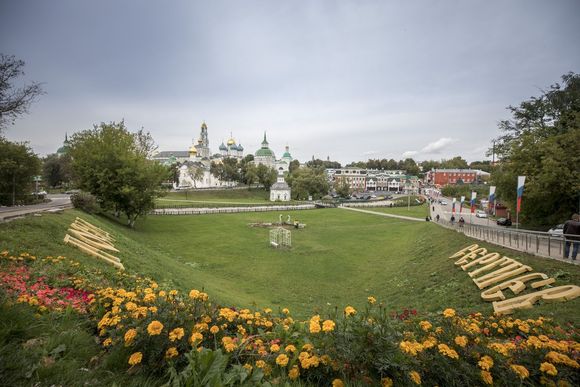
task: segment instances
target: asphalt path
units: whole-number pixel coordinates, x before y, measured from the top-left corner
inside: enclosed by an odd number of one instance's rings
[[[42,212],[53,209],[64,208],[68,208],[71,206],[70,195],[64,194],[50,194],[46,196],[50,201],[50,202],[38,204],[10,207],[0,207],[0,222],[4,221],[8,219],[26,215],[28,214]]]
[[[491,227],[501,228],[504,226],[498,226],[495,221],[495,220],[487,218],[477,218],[475,213],[471,215],[470,208],[464,206],[460,211],[460,202],[458,201],[455,205],[455,219],[456,223],[462,216],[464,219],[466,224],[472,224]],[[452,210],[452,198],[439,197],[435,198],[435,202],[431,204],[430,210],[432,219],[435,220],[437,214],[439,214],[441,219],[449,221],[453,213]],[[446,201],[447,205],[438,204],[436,200]]]

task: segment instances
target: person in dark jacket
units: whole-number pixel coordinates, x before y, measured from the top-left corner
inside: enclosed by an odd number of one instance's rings
[[[576,260],[577,255],[580,244],[580,214],[573,214],[571,220],[566,221],[563,228],[563,232],[565,239],[564,259],[570,258],[570,248],[572,244],[572,252],[571,259]]]

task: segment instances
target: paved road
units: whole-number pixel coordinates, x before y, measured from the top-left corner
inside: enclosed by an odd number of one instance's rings
[[[413,217],[404,216],[379,212],[360,209],[357,208],[341,206],[337,208],[353,211],[371,214],[381,216],[395,218],[413,221],[416,221],[425,222],[425,219],[421,219]]]
[[[62,194],[47,195],[47,197],[51,202],[32,205],[11,207],[0,207],[0,222],[6,221],[9,219],[26,215],[26,214],[42,212],[47,210],[61,208],[68,208],[71,206],[70,195]]]
[[[501,228],[504,226],[498,226],[494,220],[487,218],[477,218],[474,213],[472,216],[470,209],[471,208],[463,207],[460,214],[460,202],[456,202],[456,210],[455,214],[456,222],[458,221],[460,217],[464,218],[466,224],[472,224],[484,226]],[[450,221],[452,213],[452,198],[447,198],[439,197],[438,199],[444,200],[449,204],[445,205],[435,203],[431,204],[430,210],[431,212],[431,216],[434,220],[438,213],[441,219],[448,221]],[[435,209],[433,212],[433,207]]]

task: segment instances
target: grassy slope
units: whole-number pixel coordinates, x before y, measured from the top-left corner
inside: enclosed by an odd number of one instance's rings
[[[425,204],[415,206],[411,206],[409,210],[407,206],[403,207],[399,207],[369,208],[363,208],[367,210],[383,213],[406,216],[418,218],[423,219],[429,214],[429,207]]]
[[[462,235],[426,222],[410,222],[335,209],[289,213],[307,225],[307,229],[292,232],[293,246],[292,250],[275,250],[268,246],[268,229],[247,227],[247,223],[255,221],[276,221],[278,213],[237,214],[212,216],[150,217],[133,231],[102,218],[97,218],[71,210],[62,215],[47,215],[0,225],[0,249],[6,248],[12,251],[28,251],[37,255],[60,254],[76,258],[83,262],[108,267],[61,243],[67,227],[78,215],[117,235],[116,246],[121,250],[120,257],[128,270],[151,276],[159,281],[186,291],[193,287],[204,287],[211,297],[225,304],[290,307],[296,315],[304,317],[316,310],[349,304],[360,307],[365,303],[367,295],[374,295],[390,309],[410,307],[423,311],[436,312],[448,307],[469,311],[491,312],[491,305],[480,301],[478,290],[465,273],[455,267],[447,256],[473,242]],[[493,251],[498,251],[530,265],[536,270],[558,277],[557,285],[580,283],[580,268],[554,261],[542,259],[487,245]],[[556,316],[558,320],[578,322],[579,299],[565,303],[541,305],[519,316],[540,315]]]
[[[166,195],[163,199],[202,201],[216,201],[249,203],[260,203],[269,200],[269,192],[262,189],[238,189],[234,190],[188,191],[171,192]]]

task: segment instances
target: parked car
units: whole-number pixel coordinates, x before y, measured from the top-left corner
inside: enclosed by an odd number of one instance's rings
[[[449,203],[448,202],[443,200],[441,202],[440,200],[440,204],[443,206],[445,206]]]
[[[558,237],[562,237],[563,235],[563,230],[564,224],[559,224],[548,230],[548,232],[551,236]]]
[[[476,213],[476,217],[479,218],[487,218],[487,213],[485,211],[481,210],[477,210]]]
[[[512,224],[511,220],[506,218],[498,218],[496,224],[502,226],[511,226]]]

